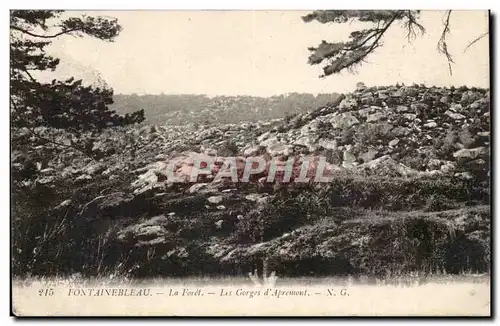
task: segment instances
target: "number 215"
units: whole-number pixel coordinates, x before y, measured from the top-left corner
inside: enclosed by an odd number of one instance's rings
[[[38,290],[39,296],[53,296],[54,294],[54,292],[52,288],[47,288],[49,289],[42,289]]]

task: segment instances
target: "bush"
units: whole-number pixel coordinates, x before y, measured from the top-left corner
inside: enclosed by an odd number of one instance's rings
[[[49,184],[13,182],[11,191],[12,209],[12,229],[13,265],[13,275],[20,275],[33,274],[38,275],[71,274],[77,272],[87,275],[110,274],[112,269],[119,264],[122,257],[109,254],[118,249],[114,239],[117,229],[122,226],[118,221],[91,216],[91,220],[81,214],[83,206],[100,195],[103,189],[125,190],[124,186],[130,185],[130,180],[122,177],[112,182],[105,178],[97,178],[79,188],[74,186],[72,180],[61,178],[57,178]]]

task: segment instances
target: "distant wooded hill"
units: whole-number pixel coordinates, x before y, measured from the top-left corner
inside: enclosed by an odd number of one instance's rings
[[[283,95],[278,95],[270,97],[240,96],[224,96],[210,97],[203,95],[130,95],[118,94],[114,96],[115,103],[111,106],[119,113],[131,113],[139,109],[144,109],[146,118],[145,123],[154,124],[161,124],[166,123],[174,125],[179,125],[189,123],[236,123],[247,121],[267,120],[303,112],[334,102],[340,95],[336,93],[315,95],[304,93],[290,93]]]

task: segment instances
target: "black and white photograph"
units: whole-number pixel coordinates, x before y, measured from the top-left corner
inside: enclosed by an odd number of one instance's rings
[[[18,317],[127,316],[131,317],[354,316],[491,316],[491,184],[490,33],[492,13],[487,10],[326,10],[10,10],[10,171],[11,315]]]

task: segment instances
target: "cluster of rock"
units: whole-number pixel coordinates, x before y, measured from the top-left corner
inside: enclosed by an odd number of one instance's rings
[[[77,159],[79,152],[70,148],[64,151],[57,162],[45,162],[41,168],[47,175],[39,182],[51,182],[55,171],[70,175],[79,180],[87,180],[97,173],[103,173],[112,179],[116,177],[113,171],[132,172],[144,167],[164,164],[173,157],[193,155],[192,152],[213,156],[237,156],[246,157],[265,154],[274,157],[288,158],[309,155],[321,155],[326,157],[329,163],[350,173],[389,174],[404,176],[427,176],[459,173],[465,177],[471,177],[457,167],[465,161],[471,161],[480,168],[488,169],[490,136],[490,112],[489,91],[481,89],[427,87],[415,85],[363,88],[343,97],[338,105],[324,107],[284,119],[214,126],[196,126],[189,124],[182,126],[172,126],[168,125],[118,128],[105,131],[92,141],[92,151],[108,154],[103,164],[84,157]],[[66,142],[64,134],[59,134],[55,140]]]
[[[429,88],[421,86],[401,87],[393,86],[365,88],[345,96],[337,107],[325,107],[309,113],[297,115],[285,123],[257,137],[253,144],[242,150],[251,152],[256,146],[264,146],[271,155],[293,155],[297,153],[328,153],[337,157],[334,162],[349,170],[378,169],[380,165],[395,165],[400,175],[437,174],[446,174],[455,169],[458,161],[463,159],[478,160],[478,164],[486,166],[489,143],[490,110],[489,93],[485,90],[448,89],[435,87]]]
[[[489,91],[482,89],[425,87],[416,85],[361,88],[340,98],[337,103],[282,119],[213,126],[187,124],[183,126],[155,125],[138,127],[130,126],[107,130],[92,139],[91,151],[106,154],[99,162],[86,157],[70,146],[60,151],[56,160],[44,161],[42,147],[33,169],[39,172],[35,183],[50,185],[57,179],[63,179],[80,187],[95,181],[116,182],[126,179],[125,188],[104,194],[93,204],[97,205],[94,214],[108,215],[108,211],[125,214],[140,201],[142,205],[156,205],[165,213],[133,222],[118,233],[117,240],[133,247],[165,247],[166,259],[173,256],[184,259],[188,254],[185,247],[177,245],[182,237],[171,229],[174,223],[177,231],[192,228],[184,217],[198,214],[207,232],[222,232],[226,226],[244,222],[247,214],[260,212],[275,195],[268,189],[261,191],[263,186],[236,189],[234,184],[221,181],[213,182],[214,175],[209,175],[195,183],[186,182],[180,186],[170,181],[167,166],[175,160],[176,173],[186,179],[191,175],[194,158],[237,157],[239,174],[248,157],[263,156],[268,160],[275,158],[283,160],[308,156],[326,156],[328,170],[350,175],[371,175],[427,178],[437,176],[446,176],[464,179],[472,178],[471,167],[489,174],[490,120],[490,106]],[[251,246],[217,241],[204,244],[205,253],[222,262],[230,262],[246,256],[260,255],[264,251],[283,256],[301,258],[307,252],[297,239],[307,242],[316,237],[317,231],[304,228],[296,231],[301,237],[286,233],[268,243]],[[326,240],[313,250],[324,248],[327,257],[338,244],[331,241],[344,241],[342,228],[333,225],[336,240]],[[12,153],[13,166],[18,168],[26,164],[23,153]],[[64,133],[47,134],[57,142],[71,144]],[[68,198],[60,203],[61,208],[72,204]],[[363,247],[361,240],[351,237],[358,247]]]

